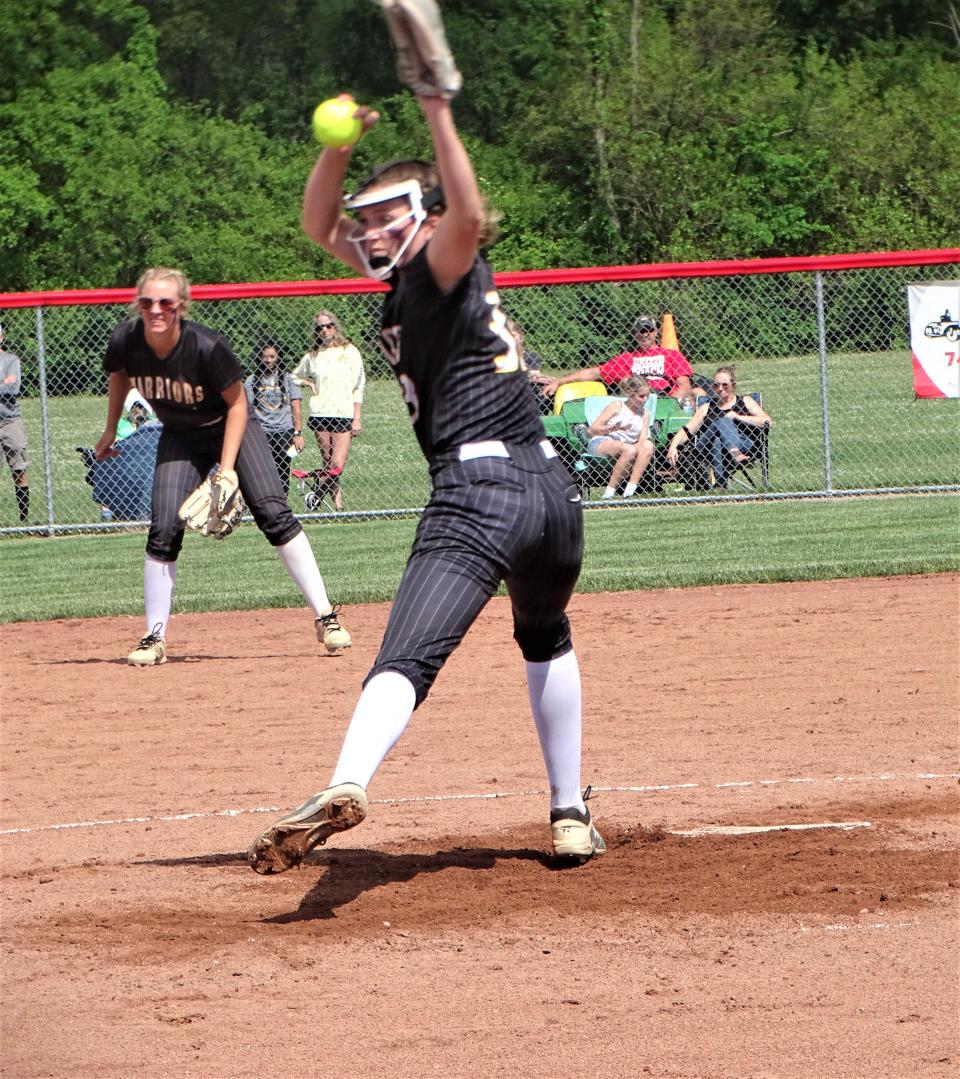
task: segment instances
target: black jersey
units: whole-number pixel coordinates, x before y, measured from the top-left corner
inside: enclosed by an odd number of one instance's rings
[[[220,394],[243,377],[242,369],[225,338],[211,330],[191,321],[182,321],[179,341],[166,359],[159,359],[146,343],[142,321],[138,319],[122,323],[110,336],[103,365],[108,372],[125,371],[138,391],[152,406],[161,422],[172,430],[189,430],[218,420],[226,414],[226,404]]]
[[[403,391],[421,449],[429,460],[464,443],[492,440],[531,445],[545,436],[512,336],[507,329],[488,263],[478,255],[468,273],[448,295],[438,289],[426,259],[426,245],[392,281],[383,312],[381,336],[383,348]]]
[[[737,396],[734,402],[729,409],[724,409],[720,407],[716,398],[712,394],[708,400],[708,411],[705,417],[705,423],[722,417],[741,416],[749,416],[751,413],[745,404],[742,396]]]

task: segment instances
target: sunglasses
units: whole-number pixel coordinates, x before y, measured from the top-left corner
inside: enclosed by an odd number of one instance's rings
[[[316,323],[317,328],[322,330],[335,328],[335,325],[332,323]]]
[[[140,309],[145,312],[151,311],[155,305],[159,307],[161,311],[166,312],[172,311],[179,301],[167,297],[163,297],[155,299],[147,297],[137,297],[137,303]]]
[[[732,387],[733,383],[729,382],[720,382],[714,381],[712,385],[714,389],[719,389]]]

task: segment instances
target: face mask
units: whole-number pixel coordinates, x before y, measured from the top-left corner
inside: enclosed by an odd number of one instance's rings
[[[390,276],[406,252],[427,216],[422,204],[422,191],[418,180],[408,180],[367,193],[363,193],[345,198],[344,205],[347,210],[354,210],[406,197],[410,206],[409,211],[382,229],[369,229],[360,224],[347,238],[356,248],[367,275],[378,280],[385,280]],[[401,231],[412,220],[415,224],[392,257],[381,256],[371,260],[368,255],[366,246],[372,235]]]

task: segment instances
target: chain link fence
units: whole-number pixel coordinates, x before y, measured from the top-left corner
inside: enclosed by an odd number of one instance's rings
[[[739,393],[758,392],[771,421],[767,485],[757,471],[725,492],[699,493],[671,481],[637,497],[649,503],[756,498],[794,498],[890,492],[960,489],[956,448],[960,401],[914,399],[907,302],[908,283],[958,278],[960,263],[942,263],[847,270],[621,280],[607,270],[588,283],[513,284],[524,275],[505,275],[500,290],[503,305],[524,330],[526,348],[539,356],[544,374],[559,374],[598,364],[633,347],[632,326],[638,313],[673,314],[680,348],[698,373],[709,379],[719,365],[735,365]],[[0,484],[0,534],[110,530],[142,526],[147,520],[157,427],[134,413],[120,440],[121,454],[109,467],[92,466],[90,451],[104,428],[107,380],[101,364],[108,335],[129,312],[122,303],[9,307],[2,315],[5,349],[21,359],[22,386],[19,404],[28,439],[30,506],[27,522],[21,522],[9,470]],[[381,295],[326,283],[323,295],[263,295],[250,298],[194,301],[191,317],[225,334],[249,372],[264,341],[279,342],[283,366],[291,371],[305,354],[317,310],[332,309],[364,359],[366,375],[361,434],[353,440],[340,485],[342,509],[315,480],[291,481],[290,503],[302,518],[349,519],[416,514],[428,495],[427,471],[409,425],[403,400],[376,343]],[[290,466],[308,473],[322,468],[321,451],[305,427],[306,449]]]

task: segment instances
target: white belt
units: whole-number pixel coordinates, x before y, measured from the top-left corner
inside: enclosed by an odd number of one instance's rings
[[[488,440],[478,442],[463,444],[459,447],[458,456],[461,462],[487,457],[510,458],[509,448],[500,440]],[[543,439],[537,444],[546,459],[550,459],[559,455],[549,439]]]

